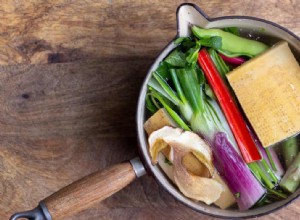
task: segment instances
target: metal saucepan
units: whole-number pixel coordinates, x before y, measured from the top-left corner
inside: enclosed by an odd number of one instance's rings
[[[269,205],[241,212],[235,209],[222,210],[214,206],[208,206],[203,203],[194,201],[184,196],[180,192],[164,174],[160,168],[152,165],[148,152],[147,137],[144,131],[143,126],[146,118],[145,99],[147,87],[147,83],[151,76],[151,73],[174,47],[175,47],[172,40],[159,55],[149,70],[141,89],[137,110],[137,127],[139,144],[139,149],[141,160],[138,158],[108,168],[94,173],[69,185],[41,201],[37,208],[26,212],[17,213],[11,217],[11,220],[15,220],[19,218],[27,218],[31,220],[59,220],[83,210],[97,202],[101,201],[123,188],[137,178],[145,174],[147,167],[147,172],[152,174],[159,184],[163,187],[178,200],[196,211],[218,217],[233,218],[250,217],[254,217],[267,214],[289,203],[297,197],[300,193],[300,189],[286,199]],[[260,38],[260,40],[271,44],[276,42],[280,39],[287,41],[291,47],[298,61],[300,61],[300,38],[286,29],[274,23],[253,17],[235,16],[222,17],[211,19],[204,14],[199,7],[193,4],[183,4],[177,8],[177,36],[187,36],[189,33],[189,27],[191,23],[206,28],[213,28],[236,27],[240,28],[242,34],[248,34],[248,37]]]

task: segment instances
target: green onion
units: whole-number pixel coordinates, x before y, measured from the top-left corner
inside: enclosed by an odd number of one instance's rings
[[[151,96],[152,96],[158,100],[163,106],[172,118],[179,126],[181,128],[187,131],[190,131],[190,128],[188,126],[175,111],[171,108],[160,94],[154,90],[154,91],[151,92]]]

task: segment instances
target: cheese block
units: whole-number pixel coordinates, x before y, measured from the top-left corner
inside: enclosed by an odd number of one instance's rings
[[[280,42],[261,55],[252,59],[241,66],[235,69],[226,76],[235,93],[242,108],[258,136],[264,147],[268,147],[300,132],[300,68],[298,63],[292,53],[287,42]]]

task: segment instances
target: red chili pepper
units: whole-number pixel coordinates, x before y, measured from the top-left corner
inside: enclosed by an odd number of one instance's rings
[[[198,58],[198,62],[202,69],[217,98],[231,129],[237,142],[239,148],[244,159],[246,163],[250,163],[256,161],[261,160],[261,156],[252,138],[244,120],[229,91],[210,57],[210,56],[206,49],[201,49]]]

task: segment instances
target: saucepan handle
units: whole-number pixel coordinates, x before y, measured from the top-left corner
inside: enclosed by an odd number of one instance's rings
[[[30,211],[17,213],[10,218],[10,220],[16,220],[22,218],[26,218],[30,220],[59,220],[83,210],[96,203],[105,199],[123,188],[137,178],[145,174],[145,169],[139,158],[132,159],[133,160],[109,167],[104,170],[93,173],[65,187],[42,201],[37,208]]]

